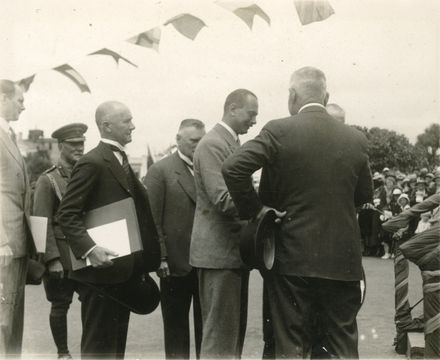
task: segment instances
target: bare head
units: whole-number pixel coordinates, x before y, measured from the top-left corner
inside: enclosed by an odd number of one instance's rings
[[[237,89],[228,95],[225,101],[224,108],[224,112],[222,120],[232,128],[238,135],[247,133],[250,127],[256,124],[256,117],[258,114],[258,101],[256,95],[250,91],[245,89]]]
[[[324,73],[319,69],[312,67],[303,67],[293,73],[290,80],[288,105],[290,114],[294,115],[298,113],[299,109],[303,106],[309,103],[317,103],[325,105],[328,99],[328,95],[326,87],[326,78]]]
[[[344,124],[345,122],[345,112],[339,105],[332,103],[333,104],[328,104],[326,107],[328,114],[337,120]]]
[[[205,134],[205,126],[203,122],[199,120],[195,119],[184,119],[179,126],[179,130],[176,136],[177,147],[180,152],[192,160],[197,145],[201,139]]]
[[[128,107],[123,103],[116,101],[107,101],[98,106],[95,115],[95,119],[102,138],[116,141],[123,146],[132,141],[131,134],[135,127],[132,122],[132,115]]]
[[[1,79],[0,82],[0,116],[9,122],[18,120],[21,112],[25,109],[24,105],[24,101],[23,92],[22,88],[13,82],[13,81]]]

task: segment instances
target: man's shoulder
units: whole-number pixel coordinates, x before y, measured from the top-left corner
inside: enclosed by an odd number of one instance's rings
[[[295,117],[296,116],[291,116],[287,117],[270,120],[268,123],[267,122],[263,128],[263,129],[270,132],[274,134],[282,134],[287,127],[290,127],[294,125]]]
[[[97,146],[86,153],[78,160],[77,165],[83,164],[86,163],[99,163],[103,161],[103,156],[101,151],[98,144],[98,146]]]
[[[208,146],[225,144],[226,142],[226,137],[222,135],[221,130],[219,132],[219,126],[221,126],[222,125],[217,125],[209,131],[203,136],[198,145],[199,148],[199,146],[203,147]],[[227,132],[226,128],[224,131]]]
[[[156,173],[157,172],[161,172],[173,169],[174,167],[175,157],[177,156],[176,153],[172,153],[161,159],[156,162],[150,166],[147,173],[148,175],[148,172],[152,172]]]
[[[52,165],[52,166],[43,172],[43,174],[48,174],[54,172],[57,168],[57,166],[56,165]]]

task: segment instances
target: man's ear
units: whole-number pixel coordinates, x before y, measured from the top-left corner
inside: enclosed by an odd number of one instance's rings
[[[237,105],[235,103],[231,103],[229,106],[229,113],[233,115],[235,115],[235,112],[237,108]]]

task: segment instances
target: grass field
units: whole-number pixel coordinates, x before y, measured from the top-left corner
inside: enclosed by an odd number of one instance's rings
[[[393,261],[374,258],[364,258],[363,262],[367,279],[367,294],[365,302],[358,316],[359,338],[359,349],[361,358],[404,358],[404,356],[397,355],[391,345],[394,337],[394,329],[393,318],[394,314],[393,269]],[[26,295],[25,326],[23,345],[23,359],[33,358],[44,359],[56,358],[56,350],[50,332],[48,321],[50,305],[46,300],[43,286],[27,286]],[[131,315],[127,344],[126,359],[142,358],[164,359],[163,342],[163,331],[160,307],[148,316]],[[258,272],[252,271],[250,280],[248,324],[243,358],[260,358],[263,346],[261,325],[262,289],[262,282]],[[81,329],[80,312],[80,304],[76,295],[69,313],[69,347],[74,358],[80,358],[79,349]],[[418,268],[412,265],[410,273],[410,303],[414,303],[422,297],[421,278]],[[413,313],[418,316],[422,311],[422,305],[418,305]]]

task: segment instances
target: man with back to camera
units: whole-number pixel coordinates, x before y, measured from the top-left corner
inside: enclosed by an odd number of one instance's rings
[[[31,204],[29,180],[24,160],[17,146],[15,134],[10,124],[18,120],[21,113],[24,109],[24,101],[22,89],[12,81],[1,79],[0,84],[0,222],[0,356],[21,355],[22,345],[24,314],[24,301],[28,256],[35,253],[35,246],[30,232],[29,223],[30,208]]]
[[[357,129],[345,126],[327,114],[324,105],[328,97],[325,74],[316,68],[306,67],[294,72],[291,78],[289,93],[289,110],[292,116],[269,122],[255,139],[248,142],[234,153],[223,165],[223,174],[228,188],[242,219],[259,218],[266,206],[285,212],[277,238],[276,259],[272,276],[267,279],[268,294],[274,331],[276,357],[299,358],[309,356],[314,339],[311,327],[313,317],[318,315],[325,335],[322,344],[331,356],[347,358],[359,358],[356,317],[361,301],[360,281],[362,276],[360,237],[356,214],[356,207],[372,200],[372,182],[367,153],[367,140]],[[263,169],[260,185],[260,198],[252,189],[251,174],[259,168]],[[278,211],[279,218],[284,215]]]
[[[51,305],[49,320],[50,327],[55,344],[57,348],[58,358],[70,359],[71,357],[68,347],[67,324],[67,315],[76,287],[76,282],[67,276],[68,265],[61,263],[62,259],[60,255],[59,243],[66,243],[66,239],[55,217],[62,197],[65,192],[73,167],[83,154],[85,138],[84,134],[87,130],[87,125],[80,123],[72,123],[61,127],[52,133],[52,138],[57,139],[60,153],[57,164],[45,171],[39,178],[35,187],[33,206],[33,215],[48,218],[46,249],[44,256],[47,272],[43,279],[46,296]]]
[[[80,296],[83,330],[81,342],[81,353],[83,357],[101,357],[124,358],[129,318],[129,309],[109,298],[100,294],[100,290],[120,289],[133,277],[146,271],[154,271],[159,267],[160,253],[157,234],[148,201],[148,196],[145,188],[136,177],[128,162],[124,146],[132,140],[131,134],[135,127],[132,122],[132,114],[127,106],[117,101],[107,101],[98,106],[95,117],[101,137],[100,143],[77,162],[74,168],[58,213],[58,221],[76,258],[88,258],[92,266],[72,272],[72,278],[79,282],[78,291]],[[84,214],[91,210],[132,197],[135,207],[144,251],[112,260],[112,257],[118,255],[113,250],[96,245],[87,232],[84,221]],[[94,288],[87,286],[85,282],[93,284]]]
[[[192,299],[193,307],[196,357],[199,359],[202,336],[202,323],[198,289],[198,282],[196,270],[189,265],[189,251],[196,201],[193,166],[193,157],[196,146],[205,134],[205,126],[200,120],[192,119],[186,119],[181,122],[176,138],[177,151],[152,165],[148,170],[145,181],[149,194],[149,198],[153,216],[159,236],[159,240],[161,248],[161,264],[157,273],[160,278],[162,316],[164,327],[165,353],[167,359],[173,358],[190,359],[190,345],[189,312]]]
[[[197,198],[190,250],[190,264],[197,269],[199,282],[199,291],[203,323],[203,333],[201,351],[201,358],[237,358],[241,356],[246,328],[249,272],[242,263],[239,251],[240,232],[244,223],[238,219],[238,213],[228,192],[221,174],[221,168],[225,159],[240,147],[238,135],[247,133],[248,129],[255,124],[258,111],[258,100],[253,93],[245,89],[238,89],[228,95],[224,105],[224,113],[221,121],[203,137],[196,149],[194,156],[194,173]]]

